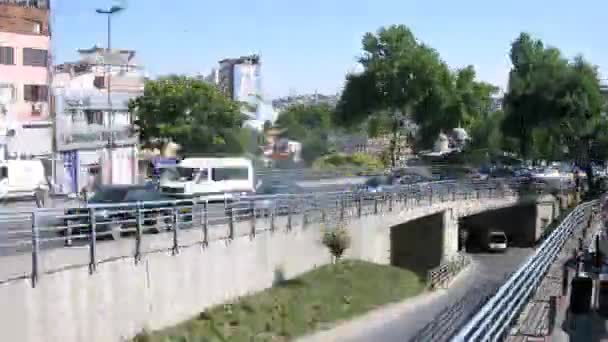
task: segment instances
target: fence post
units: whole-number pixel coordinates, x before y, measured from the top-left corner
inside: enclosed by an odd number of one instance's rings
[[[456,201],[456,199],[457,191],[455,186],[452,186],[452,201]]]
[[[234,225],[234,218],[235,220],[234,213],[234,208],[232,205],[229,209],[228,214],[229,212],[229,234],[228,238],[231,240],[233,240],[235,236]]]
[[[393,210],[393,193],[390,193],[389,196],[389,212],[392,212]]]
[[[179,253],[179,248],[178,233],[180,220],[179,217],[179,209],[176,202],[173,212],[173,241],[172,254],[175,255]]]
[[[362,216],[362,197],[360,194],[357,199],[357,214],[360,219]]]
[[[275,231],[275,217],[276,205],[276,201],[271,208],[269,213],[270,223],[270,231],[273,232]]]
[[[433,186],[431,186],[433,185],[429,186],[429,202],[432,207],[433,203]]]
[[[89,208],[89,220],[91,229],[90,236],[90,243],[89,250],[90,254],[89,269],[90,275],[96,271],[96,216],[94,208]]]
[[[342,221],[344,220],[345,212],[345,202],[344,204],[345,199],[343,197],[339,199],[340,203],[340,221]]]
[[[378,197],[376,196],[374,196],[374,214],[378,215]]]
[[[32,221],[32,264],[31,277],[32,287],[35,287],[37,283],[39,274],[39,253],[40,249],[39,240],[39,231],[37,223],[37,210],[33,210],[31,219]]]
[[[305,227],[309,223],[308,221],[308,217],[307,213],[308,213],[307,205],[304,205],[302,208],[302,226]]]
[[[251,212],[252,212],[250,236],[252,238],[254,238],[256,234],[256,213],[255,200],[251,201]]]
[[[135,253],[134,257],[135,261],[135,264],[138,264],[141,259],[141,243],[142,237],[143,219],[142,206],[139,201],[136,206],[136,226],[135,249]],[[162,217],[162,214],[158,215]]]
[[[203,236],[202,247],[207,247],[208,245],[208,200],[205,200],[202,204],[201,220],[202,220],[201,224],[203,232]]]
[[[287,227],[287,231],[291,231],[292,229],[292,217],[293,201],[291,197],[291,195],[288,199],[288,208]]]

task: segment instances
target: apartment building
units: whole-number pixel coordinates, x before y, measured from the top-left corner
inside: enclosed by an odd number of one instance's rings
[[[49,2],[45,0],[0,0],[0,159],[15,157],[50,156],[52,152],[52,121],[50,117],[49,91],[50,75],[49,64],[51,36],[49,25]]]
[[[91,176],[95,176],[100,184],[132,184],[137,182],[138,167],[137,156],[138,138],[133,128],[133,119],[128,108],[129,101],[144,93],[144,69],[136,62],[136,52],[131,50],[107,50],[96,46],[90,49],[79,50],[80,58],[77,62],[66,63],[56,66],[53,84],[56,114],[55,121],[56,128],[55,143],[58,154],[60,155],[56,182],[64,193],[75,193],[87,186]]]

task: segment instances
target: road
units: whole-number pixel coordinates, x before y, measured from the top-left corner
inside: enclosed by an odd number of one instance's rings
[[[37,207],[33,200],[25,200],[19,201],[6,201],[0,204],[0,257],[4,256],[31,252],[32,226],[32,213]],[[39,211],[36,219],[37,225],[41,227],[40,237],[50,241],[42,242],[41,249],[64,247],[64,240],[56,233],[56,227],[63,225],[62,216],[65,208],[75,207],[79,205],[77,200],[64,198],[53,198],[46,203],[46,209]],[[309,181],[297,182],[301,190],[307,193],[341,191],[348,190],[352,185],[362,182],[360,177],[338,179],[325,179],[317,181]],[[223,216],[224,210],[223,204],[213,204],[208,208],[216,217]],[[75,241],[76,245],[86,244],[86,241]]]
[[[299,342],[327,342],[331,341],[350,342],[366,342],[370,341],[395,342],[401,342],[410,340],[421,329],[435,318],[446,308],[460,300],[470,289],[503,280],[505,275],[514,271],[532,254],[533,248],[509,248],[505,254],[474,254],[471,266],[460,275],[456,279],[447,290],[438,290],[403,303],[383,309],[337,327],[330,331],[318,333],[304,338]]]

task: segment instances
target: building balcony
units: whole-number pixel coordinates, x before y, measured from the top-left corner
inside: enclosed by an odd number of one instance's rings
[[[8,4],[22,7],[31,8],[45,9],[49,9],[50,5],[50,1],[48,0],[0,0],[0,4]]]
[[[106,128],[73,129],[66,132],[58,132],[57,137],[57,149],[61,151],[81,149],[94,149],[107,147],[111,145],[116,146],[128,146],[138,144],[138,136],[131,126],[122,126],[124,127]]]

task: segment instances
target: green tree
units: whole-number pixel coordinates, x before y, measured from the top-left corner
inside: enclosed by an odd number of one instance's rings
[[[542,41],[531,38],[529,34],[523,33],[512,43],[510,55],[512,66],[509,76],[508,88],[504,101],[506,116],[503,122],[503,130],[507,136],[517,139],[519,147],[518,151],[524,159],[532,157],[530,152],[533,147],[533,131],[544,123],[551,121],[558,111],[558,105],[562,97],[560,93],[565,76],[568,72],[568,62],[557,49],[545,47]]]
[[[333,111],[331,107],[325,104],[320,104],[306,105],[296,104],[288,107],[278,118],[275,125],[286,130],[286,136],[291,139],[298,141],[302,143],[302,159],[310,164],[317,158],[325,154],[329,151],[329,144],[328,137],[332,127],[332,121]]]
[[[390,130],[392,135],[390,145],[391,163],[394,167],[396,160],[396,149],[400,135],[400,124],[402,117],[411,117],[413,108],[426,98],[440,79],[449,73],[447,66],[440,59],[436,51],[417,40],[409,28],[403,25],[394,25],[379,29],[376,33],[366,33],[362,39],[363,55],[359,58],[359,62],[363,67],[364,71],[360,74],[347,76],[345,88],[338,105],[336,121],[344,125],[360,124],[364,120],[373,115],[388,114],[392,120]]]
[[[135,124],[140,135],[141,142],[146,146],[163,144],[170,141],[178,143],[186,153],[242,153],[242,127],[245,117],[241,112],[239,104],[227,98],[214,87],[202,81],[182,76],[169,76],[146,82],[143,95],[131,101],[129,107],[136,119]]]
[[[505,98],[506,116],[503,125],[506,134],[519,140],[519,151],[523,157],[553,158],[559,156],[564,156],[574,161],[587,172],[589,185],[593,186],[591,163],[592,159],[599,157],[606,153],[597,149],[605,139],[606,120],[601,114],[605,104],[600,89],[597,68],[586,61],[580,56],[570,61],[563,57],[560,51],[554,48],[545,48],[543,42],[531,38],[528,34],[522,33],[513,44],[511,51],[512,68],[509,81],[509,92]]]

